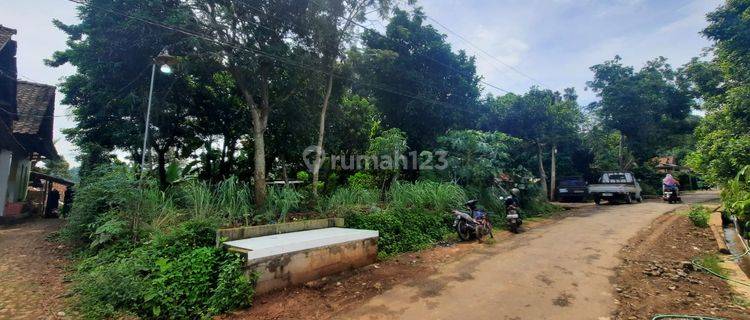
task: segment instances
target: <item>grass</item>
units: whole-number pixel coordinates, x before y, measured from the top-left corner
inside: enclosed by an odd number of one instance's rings
[[[700,257],[695,260],[703,267],[709,270],[714,273],[727,277],[728,275],[727,270],[721,267],[720,265],[722,261],[717,255],[713,254],[709,254]]]

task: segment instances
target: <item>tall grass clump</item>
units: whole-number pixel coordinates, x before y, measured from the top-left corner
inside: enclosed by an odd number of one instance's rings
[[[390,200],[389,206],[396,208],[421,208],[425,210],[440,212],[446,212],[452,209],[462,207],[466,200],[466,194],[460,186],[452,183],[444,183],[424,180],[411,183],[406,183],[398,182],[392,185],[388,195]]]
[[[265,222],[271,222],[273,221],[284,222],[288,213],[299,208],[304,198],[302,194],[291,187],[286,186],[279,188],[269,188],[265,206],[265,212],[262,217],[257,217],[261,220],[265,220]]]
[[[371,189],[355,188],[348,187],[337,189],[327,200],[325,207],[327,212],[334,215],[344,215],[353,212],[364,212],[376,208],[379,201],[379,192],[375,190]]]
[[[253,205],[251,201],[252,193],[251,188],[245,183],[238,180],[235,176],[231,176],[217,185],[215,191],[215,197],[219,211],[223,220],[230,221],[236,223],[243,221],[247,222],[248,218],[251,214]]]

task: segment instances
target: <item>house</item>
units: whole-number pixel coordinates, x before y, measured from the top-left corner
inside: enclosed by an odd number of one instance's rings
[[[17,44],[11,37],[16,34],[16,30],[10,29],[0,25],[0,216],[4,216],[4,209],[6,204],[8,184],[11,164],[14,154],[17,156],[25,156],[25,150],[15,138],[12,131],[13,122],[17,119],[16,82],[16,52]]]
[[[17,70],[16,57],[17,43],[11,38],[16,34],[15,30],[0,25],[0,218],[20,214],[25,199],[31,170],[33,162],[43,159],[55,159],[59,158],[53,142],[53,132],[55,87],[47,85],[21,81],[17,81]]]

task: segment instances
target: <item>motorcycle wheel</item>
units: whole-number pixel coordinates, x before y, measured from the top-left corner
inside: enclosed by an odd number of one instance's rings
[[[514,223],[511,223],[509,226],[511,232],[515,234],[519,233],[518,232],[518,224]]]
[[[463,241],[466,241],[471,240],[472,234],[471,230],[468,227],[466,221],[462,220],[459,220],[458,224],[456,226],[456,230],[460,239]]]

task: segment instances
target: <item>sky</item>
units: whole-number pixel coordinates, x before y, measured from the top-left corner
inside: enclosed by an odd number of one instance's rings
[[[456,49],[462,49],[477,58],[478,73],[490,84],[515,93],[523,93],[534,85],[555,90],[575,86],[581,103],[586,104],[597,99],[591,91],[585,91],[585,83],[593,77],[589,67],[621,55],[623,63],[640,68],[647,61],[662,55],[674,66],[681,66],[711,44],[698,33],[706,26],[705,15],[721,4],[719,0],[419,0],[417,4],[433,20],[428,22],[447,35],[447,40]],[[75,68],[69,65],[53,68],[44,65],[43,60],[51,56],[53,51],[65,49],[66,35],[52,25],[53,18],[71,24],[77,21],[75,5],[67,0],[1,0],[0,24],[19,31],[14,38],[18,43],[18,72],[21,79],[55,85],[59,84],[61,79],[75,72]],[[62,156],[74,166],[77,149],[62,135],[61,130],[76,125],[69,116],[68,107],[61,104],[62,94],[58,92],[54,134],[56,147]],[[503,94],[498,90],[487,86],[484,93]],[[451,30],[446,30],[435,21]]]

